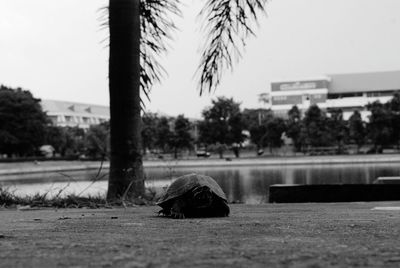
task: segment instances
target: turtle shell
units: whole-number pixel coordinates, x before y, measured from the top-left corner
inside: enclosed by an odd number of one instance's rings
[[[193,174],[188,174],[177,178],[168,188],[164,194],[159,200],[156,204],[162,207],[166,205],[171,200],[181,196],[193,189],[193,188],[198,187],[207,186],[212,192],[223,200],[227,201],[226,195],[221,188],[214,179],[208,176],[191,173]]]

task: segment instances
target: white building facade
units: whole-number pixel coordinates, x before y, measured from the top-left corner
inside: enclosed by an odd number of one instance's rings
[[[365,106],[370,103],[377,101],[384,103],[390,100],[395,92],[400,92],[400,71],[389,71],[387,72],[359,73],[349,74],[334,74],[323,77],[308,79],[302,79],[286,81],[277,81],[271,83],[271,91],[270,95],[271,101],[271,108],[276,115],[285,117],[290,109],[295,105],[302,111],[307,110],[310,105],[317,104],[320,108],[329,112],[329,109],[342,109],[345,121],[351,116],[355,110],[358,110],[364,120],[368,120],[369,113]]]
[[[52,122],[54,126],[68,127],[77,127],[87,129],[92,125],[100,124],[109,120],[110,119],[109,108],[108,106],[104,106],[91,104],[86,104],[73,102],[50,100],[42,100],[41,103],[43,111],[45,111]]]

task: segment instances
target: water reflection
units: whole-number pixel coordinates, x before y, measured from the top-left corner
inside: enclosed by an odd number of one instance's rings
[[[362,165],[309,165],[275,166],[220,167],[180,168],[151,168],[146,170],[146,186],[159,189],[170,184],[173,179],[181,175],[194,172],[205,174],[215,178],[227,195],[230,202],[241,202],[252,204],[267,202],[268,198],[268,186],[274,184],[332,184],[351,183],[370,184],[379,176],[400,176],[400,168],[398,164],[390,164]],[[7,187],[18,195],[41,193],[57,194],[61,189],[64,195],[73,193],[77,194],[82,192],[82,195],[92,195],[105,194],[107,187],[106,175],[102,180],[95,182],[90,182],[96,176],[96,171],[78,171],[74,172],[67,172],[63,175],[55,173],[4,176],[0,176],[0,185]]]

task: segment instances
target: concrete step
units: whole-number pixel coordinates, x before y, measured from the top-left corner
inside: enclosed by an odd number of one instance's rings
[[[374,183],[379,184],[400,184],[400,177],[396,176],[392,176],[388,177],[378,177],[374,182]]]
[[[276,184],[269,187],[269,203],[293,203],[316,202],[349,202],[372,201],[391,201],[400,200],[400,184],[340,184],[306,185],[290,185]]]

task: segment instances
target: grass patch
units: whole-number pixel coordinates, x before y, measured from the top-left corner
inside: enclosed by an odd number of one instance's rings
[[[105,196],[101,195],[93,196],[81,196],[85,191],[98,181],[104,178],[108,173],[100,174],[103,168],[104,158],[102,160],[96,175],[91,180],[91,184],[90,184],[78,194],[62,195],[65,190],[69,187],[72,182],[76,182],[76,179],[69,175],[61,172],[56,172],[68,179],[68,183],[54,195],[52,195],[48,192],[41,194],[38,193],[33,195],[21,197],[16,195],[8,189],[3,187],[0,184],[0,208],[14,208],[23,209],[46,208],[101,208],[124,207],[140,205],[154,205],[155,203],[157,192],[153,187],[149,187],[146,189],[144,197],[126,200],[126,193],[119,199],[111,201],[107,200]]]
[[[148,195],[144,198],[139,198],[132,200],[118,200],[111,202],[107,201],[103,195],[82,197],[78,195],[72,195],[62,196],[58,195],[53,197],[49,197],[48,193],[34,195],[21,197],[14,194],[8,190],[0,186],[0,207],[5,208],[19,208],[23,209],[38,208],[100,208],[125,207],[140,205],[154,205],[154,196]]]

